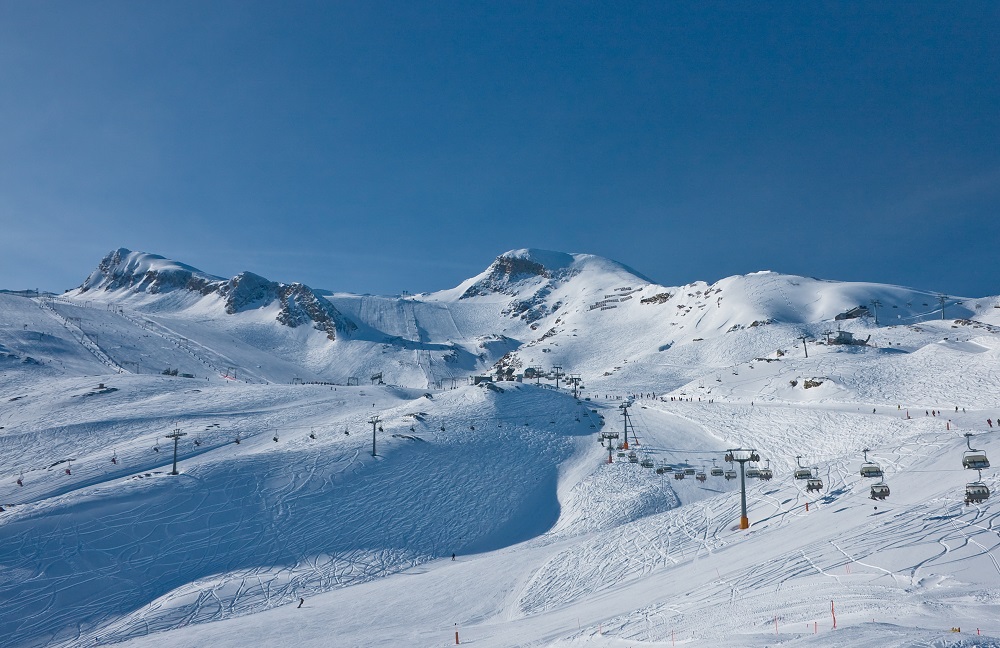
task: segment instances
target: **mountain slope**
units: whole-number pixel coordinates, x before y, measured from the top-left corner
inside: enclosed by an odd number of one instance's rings
[[[766,645],[1000,645],[997,499],[964,505],[966,486],[981,479],[960,463],[966,442],[996,458],[995,421],[1000,414],[1000,299],[946,299],[919,291],[871,283],[843,283],[765,272],[676,287],[658,285],[614,262],[586,255],[521,250],[503,254],[483,272],[450,291],[400,298],[296,291],[247,272],[227,281],[161,258],[123,251],[81,289],[58,298],[0,293],[0,630],[10,646],[154,645],[262,645],[454,645],[454,632],[480,646]],[[726,448],[754,447],[775,471],[773,481],[748,480],[749,531],[739,531],[739,480],[675,475],[723,465]],[[859,469],[865,451],[884,468],[890,499],[874,502]],[[538,378],[469,385],[467,376],[496,367],[541,368]],[[600,432],[626,433],[623,406],[629,403],[629,446],[660,474],[601,444]],[[332,341],[308,309],[338,313],[357,327]],[[809,491],[791,473],[801,463],[823,480],[822,491]],[[557,389],[555,368],[581,377],[585,390],[576,400],[562,375]],[[179,475],[172,476],[171,430],[179,430]],[[868,344],[828,344],[848,332]],[[980,477],[994,493],[1000,485],[990,468]],[[294,328],[278,318],[297,314],[304,319]]]

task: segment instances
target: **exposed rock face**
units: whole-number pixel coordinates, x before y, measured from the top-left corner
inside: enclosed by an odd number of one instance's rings
[[[230,315],[268,306],[277,301],[280,305],[276,321],[291,328],[310,323],[318,330],[325,332],[329,340],[335,340],[337,332],[349,333],[357,328],[356,324],[344,316],[328,301],[320,297],[309,287],[300,283],[286,284],[270,281],[251,272],[244,272],[228,280],[203,273],[195,268],[171,261],[157,255],[135,252],[122,248],[108,254],[79,288],[81,294],[92,290],[115,291],[126,290],[132,293],[159,294],[177,290],[184,290],[206,295],[216,294],[223,299],[226,313]]]
[[[526,258],[500,256],[491,264],[488,275],[475,284],[469,287],[461,297],[461,299],[494,293],[515,294],[512,285],[527,279],[538,277],[547,278],[551,277],[550,272],[541,264]]]

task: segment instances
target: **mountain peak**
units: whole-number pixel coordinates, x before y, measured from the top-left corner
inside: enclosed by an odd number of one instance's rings
[[[108,253],[78,289],[81,293],[96,289],[111,291],[130,289],[139,292],[158,293],[180,288],[187,288],[193,290],[201,290],[208,284],[223,279],[202,272],[194,267],[168,259],[160,255],[133,251],[122,247]]]

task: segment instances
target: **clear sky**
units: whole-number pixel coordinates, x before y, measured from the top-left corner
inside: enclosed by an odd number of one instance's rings
[[[62,290],[78,285],[106,252],[118,247],[154,252],[226,277],[247,269],[278,281],[301,281],[317,288],[387,294],[445,289],[478,272],[507,249],[530,247],[607,255],[668,286],[766,269],[832,279],[878,281],[971,296],[1000,294],[1000,3],[994,2],[460,2],[94,1],[0,0],[0,287]]]

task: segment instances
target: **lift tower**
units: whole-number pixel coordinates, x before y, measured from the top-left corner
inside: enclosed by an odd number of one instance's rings
[[[736,448],[728,450],[725,456],[725,461],[730,462],[737,461],[740,465],[741,495],[741,511],[740,528],[745,530],[749,528],[749,522],[747,514],[746,499],[745,470],[745,463],[750,462],[757,462],[761,459],[754,449],[750,449]]]
[[[178,429],[176,429],[169,434],[165,435],[166,438],[172,439],[174,443],[173,464],[172,471],[168,474],[174,475],[178,475],[177,464],[178,442],[181,437],[186,436],[187,433],[182,432]]]
[[[632,424],[628,409],[633,403],[633,401],[628,400],[618,407],[622,410],[623,420],[623,433],[624,439],[622,449],[629,449],[628,438],[628,432],[631,427],[633,438],[637,442],[634,429],[634,425]]]

